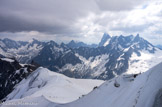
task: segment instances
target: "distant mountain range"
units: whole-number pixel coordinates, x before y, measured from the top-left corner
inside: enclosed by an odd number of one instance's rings
[[[82,42],[77,42],[73,40],[71,41],[67,44],[68,47],[73,48],[86,47],[94,48],[98,46],[99,45],[95,44],[88,45]]]
[[[67,44],[62,43],[58,45],[55,41],[43,42],[39,41],[35,39],[29,42],[20,41],[16,41],[8,39],[0,39],[0,57],[13,57],[22,63],[30,63],[32,60],[40,65],[49,69],[53,71],[61,73],[66,75],[70,77],[79,78],[88,78],[108,80],[127,71],[131,68],[133,73],[137,73],[142,72],[147,70],[161,61],[162,57],[162,51],[144,39],[139,36],[139,33],[135,36],[131,35],[127,36],[119,35],[121,36],[113,36],[111,37],[108,33],[104,33],[103,37],[98,45],[86,45],[85,43],[72,41]],[[134,68],[139,68],[135,70],[133,70]]]
[[[30,63],[33,57],[35,57],[44,46],[46,44],[43,42],[41,42],[35,39],[33,39],[33,40],[29,42],[21,41],[17,41],[11,40],[7,38],[3,39],[0,39],[0,52],[1,56],[9,57],[17,59],[19,62],[24,63]]]

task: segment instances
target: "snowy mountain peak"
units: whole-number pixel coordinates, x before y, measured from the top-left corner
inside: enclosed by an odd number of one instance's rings
[[[99,44],[99,46],[104,46],[108,45],[109,41],[109,40],[111,37],[108,33],[104,33],[102,38]]]
[[[141,38],[138,33],[134,38],[133,42],[134,40],[134,42],[138,42],[144,38]]]
[[[107,40],[107,42],[102,46],[106,46],[112,49],[119,49],[121,50],[125,48],[130,48],[130,47],[136,51],[146,50],[147,51],[151,53],[154,53],[156,51],[156,47],[154,46],[146,40],[139,36],[139,34],[138,34],[135,36],[131,35],[127,36],[119,35],[121,36],[114,36]]]
[[[68,43],[77,43],[73,40],[72,40]]]
[[[33,39],[29,41],[27,45],[28,45],[28,49],[30,47],[38,47],[43,45],[45,43],[38,40],[33,38]]]
[[[32,43],[34,41],[39,41],[37,39],[33,38],[27,42]]]
[[[158,49],[156,47],[149,42],[143,38],[138,35],[140,34],[137,34],[134,38],[132,42],[132,46],[137,50],[145,50],[151,53],[156,53],[154,52]]]
[[[29,43],[39,43],[40,41],[34,38],[31,39],[33,40],[29,40]]]
[[[52,46],[57,45],[58,47],[58,45],[55,41],[51,40],[48,42],[47,41],[47,45]]]
[[[77,48],[81,46],[85,46],[87,45],[82,42],[77,42],[73,40],[71,40],[67,45],[68,47],[73,48]]]

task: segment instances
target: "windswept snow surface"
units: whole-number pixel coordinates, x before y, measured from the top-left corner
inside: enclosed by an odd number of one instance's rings
[[[20,102],[35,103],[37,104],[32,106],[41,107],[89,107],[152,107],[152,104],[153,106],[156,95],[162,87],[162,63],[160,63],[146,72],[138,75],[137,77],[134,77],[134,75],[128,74],[122,75],[115,78],[104,83],[93,91],[87,95],[73,102],[65,104],[59,104],[46,100],[48,99],[44,96],[30,98],[30,97],[24,98],[26,99],[13,100],[5,102],[4,104],[18,104]],[[116,88],[114,84],[118,84]],[[19,105],[19,107],[22,107],[22,105]]]
[[[39,68],[31,74],[29,75],[27,79],[23,79],[15,88],[13,92],[12,92],[7,96],[7,100],[18,101],[17,99],[20,99],[26,101],[26,99],[44,98],[45,99],[48,101],[60,103],[65,103],[73,101],[77,99],[83,95],[85,95],[92,91],[95,86],[97,86],[101,85],[104,81],[99,80],[83,79],[75,79],[67,77],[61,74],[56,73],[48,70],[48,69],[40,67],[41,68]]]

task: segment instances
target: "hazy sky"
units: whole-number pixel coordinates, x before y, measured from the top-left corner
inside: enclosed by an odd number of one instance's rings
[[[106,32],[112,36],[121,35],[128,35],[132,34],[136,35],[139,32],[140,36],[148,40],[154,44],[162,44],[162,0],[0,0],[0,38],[8,37],[17,40],[30,40],[31,38],[35,38],[41,40],[54,40],[58,42],[64,41],[67,42],[71,40],[83,41],[87,43],[98,43],[101,38],[103,33]]]

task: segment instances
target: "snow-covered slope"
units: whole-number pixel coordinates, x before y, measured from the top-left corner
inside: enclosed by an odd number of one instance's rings
[[[73,101],[77,99],[83,95],[85,95],[91,91],[92,91],[94,87],[101,85],[104,81],[99,80],[81,79],[77,79],[69,78],[61,74],[56,73],[48,70],[48,69],[40,67],[41,68],[39,68],[31,74],[29,75],[27,79],[24,79],[16,86],[14,91],[7,96],[6,100],[22,99],[24,100],[29,98],[32,99],[36,97],[43,97],[49,100],[50,101],[60,103],[65,103]]]
[[[156,66],[152,68],[148,71],[134,78],[136,76],[132,75],[122,75],[106,82],[100,87],[88,95],[81,99],[77,101],[67,105],[66,107],[100,107],[98,106],[105,107],[112,107],[110,106],[117,107],[152,107],[153,103],[154,103],[155,97],[159,90],[162,89],[162,63],[161,63]],[[115,87],[115,83],[118,84],[119,87]]]
[[[65,104],[58,104],[51,101],[47,100],[47,98],[43,96],[39,97],[22,99],[16,100],[7,101],[7,102],[3,104],[17,104],[16,107],[22,107],[22,103],[19,104],[17,103],[20,102],[25,102],[31,104],[33,103],[33,106],[40,107],[45,107],[43,106],[52,107],[151,107],[155,104],[156,105],[160,104],[155,100],[159,100],[157,96],[158,92],[159,93],[162,88],[162,63],[160,63],[146,72],[138,75],[122,75],[115,78],[106,82],[87,95],[73,102]]]

